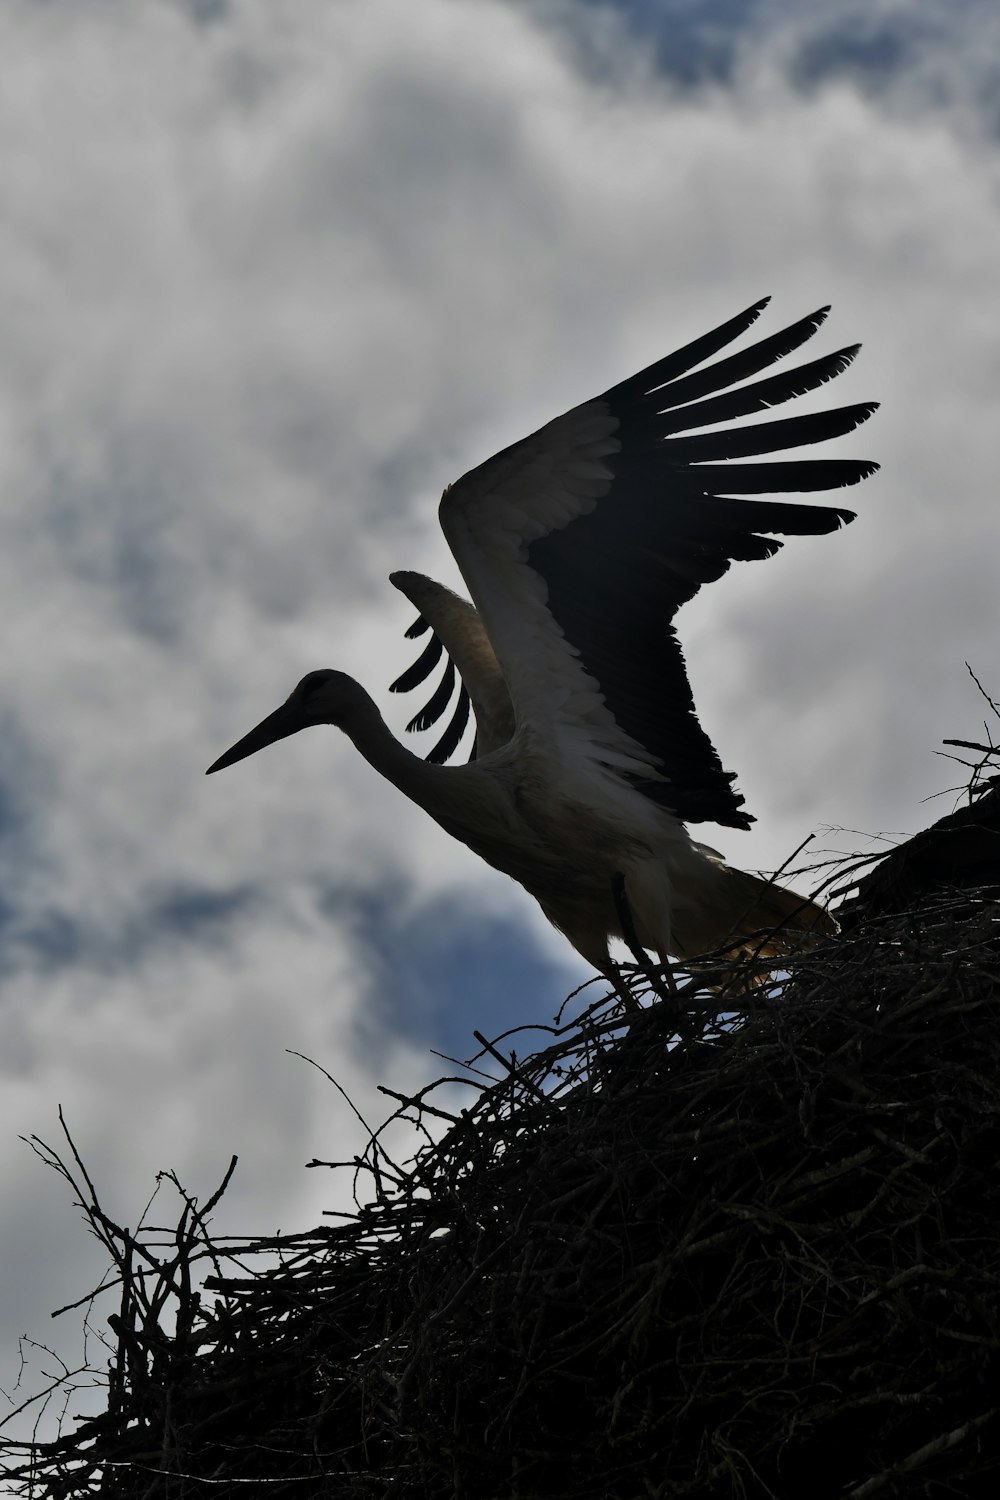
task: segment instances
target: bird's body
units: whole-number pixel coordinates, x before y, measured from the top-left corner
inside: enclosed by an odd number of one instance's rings
[[[432,766],[411,753],[394,738],[372,700],[360,689],[356,707],[338,720],[343,729],[374,767],[453,836],[495,868],[512,877],[535,897],[547,918],[595,968],[609,972],[608,938],[624,938],[613,889],[614,876],[621,873],[637,938],[649,950],[685,957],[707,952],[741,931],[754,936],[799,917],[799,929],[835,930],[820,908],[789,891],[730,867],[716,852],[693,840],[682,823],[607,772],[556,759],[530,730],[519,730],[509,742],[465,766]]]
[[[690,372],[749,326],[762,304],[500,453],[444,492],[440,519],[475,604],[412,572],[391,576],[422,613],[412,634],[432,633],[420,660],[392,686],[403,691],[423,682],[447,651],[443,681],[410,727],[429,727],[454,700],[455,668],[461,677],[454,717],[426,762],[397,742],[365,689],[338,671],[311,672],[281,707],[211,767],[215,771],[312,722],[339,724],[373,766],[451,834],[535,896],[546,916],[593,966],[610,973],[609,939],[624,936],[614,880],[623,876],[628,913],[642,947],[687,958],[780,926],[762,951],[778,952],[836,925],[822,907],[737,869],[690,836],[685,823],[705,820],[747,828],[751,820],[697,718],[671,619],[679,606],[738,559],[766,558],[781,545],[770,533],[822,533],[853,517],[839,508],[741,498],[771,491],[823,489],[863,479],[875,466],[854,459],[733,465],[728,460],[836,437],[867,419],[872,405],[675,437],[763,410],[823,383],[844,369],[856,351],[849,349],[749,385],[741,383],[806,340],[822,322],[822,312],[729,358]],[[460,740],[472,705],[478,735],[469,765],[445,765]]]

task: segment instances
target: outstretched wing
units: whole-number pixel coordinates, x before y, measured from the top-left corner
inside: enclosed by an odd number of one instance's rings
[[[444,763],[456,752],[467,726],[471,706],[476,718],[476,733],[470,760],[506,744],[514,732],[514,716],[509,693],[490,641],[474,607],[449,589],[418,573],[403,570],[390,575],[390,580],[421,612],[406,634],[410,638],[431,634],[416,662],[391,685],[390,692],[408,692],[427,680],[444,657],[444,670],[426,705],[407,724],[408,731],[425,730],[441,720],[451,707],[452,712],[443,733],[426,758],[433,763]],[[459,678],[456,697],[456,667]]]
[[[853,519],[853,512],[837,507],[747,498],[769,493],[820,491],[856,483],[878,468],[868,460],[834,459],[733,463],[844,435],[872,415],[876,402],[783,420],[722,427],[816,388],[847,368],[858,345],[745,384],[810,339],[826,316],[828,308],[711,365],[703,364],[749,328],[766,305],[766,300],[496,455],[447,489],[440,506],[440,522],[471,592],[513,701],[516,720],[568,753],[611,768],[681,819],[748,827],[751,819],[698,719],[672,620],[678,608],[737,561],[769,557],[782,545],[775,535],[826,533]]]

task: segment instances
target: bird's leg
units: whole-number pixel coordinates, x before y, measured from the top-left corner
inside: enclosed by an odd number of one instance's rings
[[[642,1008],[631,990],[620,966],[609,959],[608,965],[603,971],[606,977],[611,984],[622,1001],[626,1011],[637,1011]]]
[[[660,982],[651,967],[644,949],[638,940],[628,901],[623,872],[616,872],[612,878],[612,894],[624,941],[632,954],[637,966],[647,980],[652,990],[663,998],[669,998],[669,992],[677,992],[672,973],[667,969],[667,990]],[[662,951],[658,946],[657,951],[662,963],[666,962]]]
[[[663,982],[667,990],[675,997],[678,992],[677,985],[669,959],[663,947],[657,944],[656,951],[664,978]]]
[[[626,1010],[637,1010],[641,1008],[618,965],[612,959],[606,937],[602,934],[598,936],[593,926],[565,934],[576,950],[587,964],[595,969],[604,977],[621,1000]],[[541,909],[549,916],[544,904]]]

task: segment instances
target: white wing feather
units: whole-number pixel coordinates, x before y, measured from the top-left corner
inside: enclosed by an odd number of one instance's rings
[[[439,512],[441,525],[486,628],[509,688],[519,728],[529,727],[567,755],[653,778],[659,774],[645,749],[621,730],[603,699],[599,683],[585,669],[548,609],[546,581],[527,562],[530,543],[590,513],[610,489],[615,475],[606,460],[621,450],[617,420],[604,402],[599,400],[577,407],[463,477],[444,493]]]

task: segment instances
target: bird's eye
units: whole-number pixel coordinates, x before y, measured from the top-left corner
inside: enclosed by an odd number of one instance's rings
[[[322,669],[308,673],[300,682],[297,689],[298,694],[310,695],[327,683],[333,675],[332,670]]]

